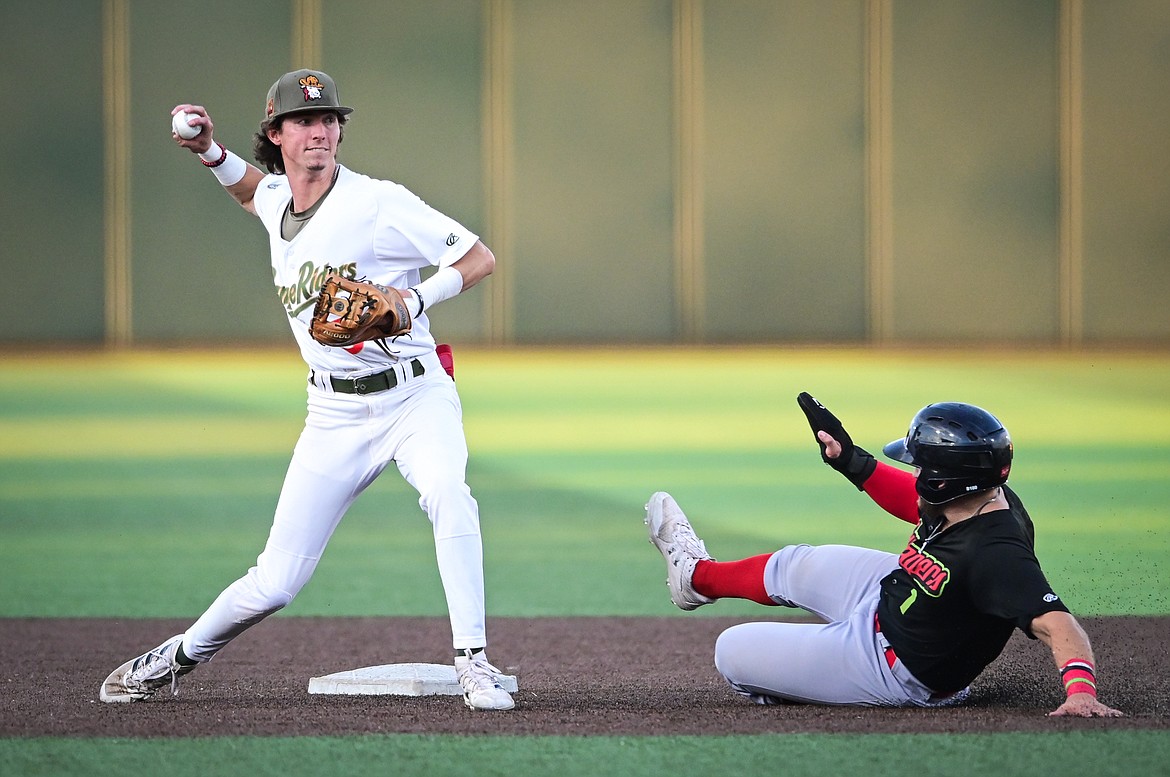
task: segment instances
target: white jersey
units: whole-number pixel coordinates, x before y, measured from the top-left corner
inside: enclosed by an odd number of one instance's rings
[[[414,320],[411,333],[385,341],[385,350],[375,342],[359,343],[347,348],[319,344],[310,336],[308,328],[327,265],[346,277],[363,279],[404,290],[421,282],[420,269],[427,266],[448,266],[463,256],[479,240],[477,235],[431,207],[402,185],[361,175],[339,165],[338,179],[316,213],[290,242],[281,238],[281,221],[293,193],[284,175],[268,175],[258,184],[253,204],[269,235],[274,282],[306,364],[316,372],[353,376],[379,372],[400,361],[429,353],[436,347],[425,314]]]

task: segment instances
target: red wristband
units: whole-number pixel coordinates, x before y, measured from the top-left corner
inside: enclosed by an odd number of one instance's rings
[[[221,143],[216,142],[216,145],[220,147],[221,153],[220,157],[215,162],[209,162],[201,157],[200,160],[203,165],[209,168],[215,168],[220,166],[226,161],[228,154],[226,147]]]
[[[1095,670],[1092,662],[1082,659],[1071,659],[1060,668],[1061,678],[1065,688],[1067,697],[1077,693],[1089,693],[1096,698]]]

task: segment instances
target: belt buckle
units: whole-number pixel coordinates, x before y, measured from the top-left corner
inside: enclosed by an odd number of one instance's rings
[[[354,393],[358,395],[364,395],[368,393],[369,389],[365,381],[365,378],[357,378],[353,380]]]

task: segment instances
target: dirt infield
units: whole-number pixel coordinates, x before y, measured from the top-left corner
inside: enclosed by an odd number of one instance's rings
[[[1062,697],[1046,648],[1017,634],[1002,657],[975,683],[971,700],[959,708],[935,710],[839,708],[793,705],[761,708],[733,694],[714,671],[711,655],[716,635],[741,619],[696,616],[663,618],[493,619],[489,624],[492,662],[518,679],[517,709],[503,714],[468,711],[457,697],[325,696],[306,693],[310,676],[387,663],[448,662],[448,623],[442,618],[270,618],[227,646],[216,660],[184,678],[177,699],[164,690],[143,704],[109,705],[96,701],[99,683],[117,665],[185,628],[187,621],[0,619],[0,652],[5,667],[0,708],[0,736],[76,736],[155,737],[229,735],[329,735],[396,732],[464,734],[577,735],[752,734],[802,732],[883,733],[1046,731],[1170,728],[1170,690],[1166,670],[1170,618],[1083,618],[1094,643],[1101,670],[1101,699],[1129,714],[1124,720],[1045,718]]]

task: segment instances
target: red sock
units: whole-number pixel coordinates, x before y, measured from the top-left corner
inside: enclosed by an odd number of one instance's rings
[[[778,606],[766,593],[764,585],[764,568],[772,554],[770,553],[731,562],[701,561],[696,565],[692,578],[692,585],[697,593],[710,598],[737,598],[750,600],[765,605]]]

